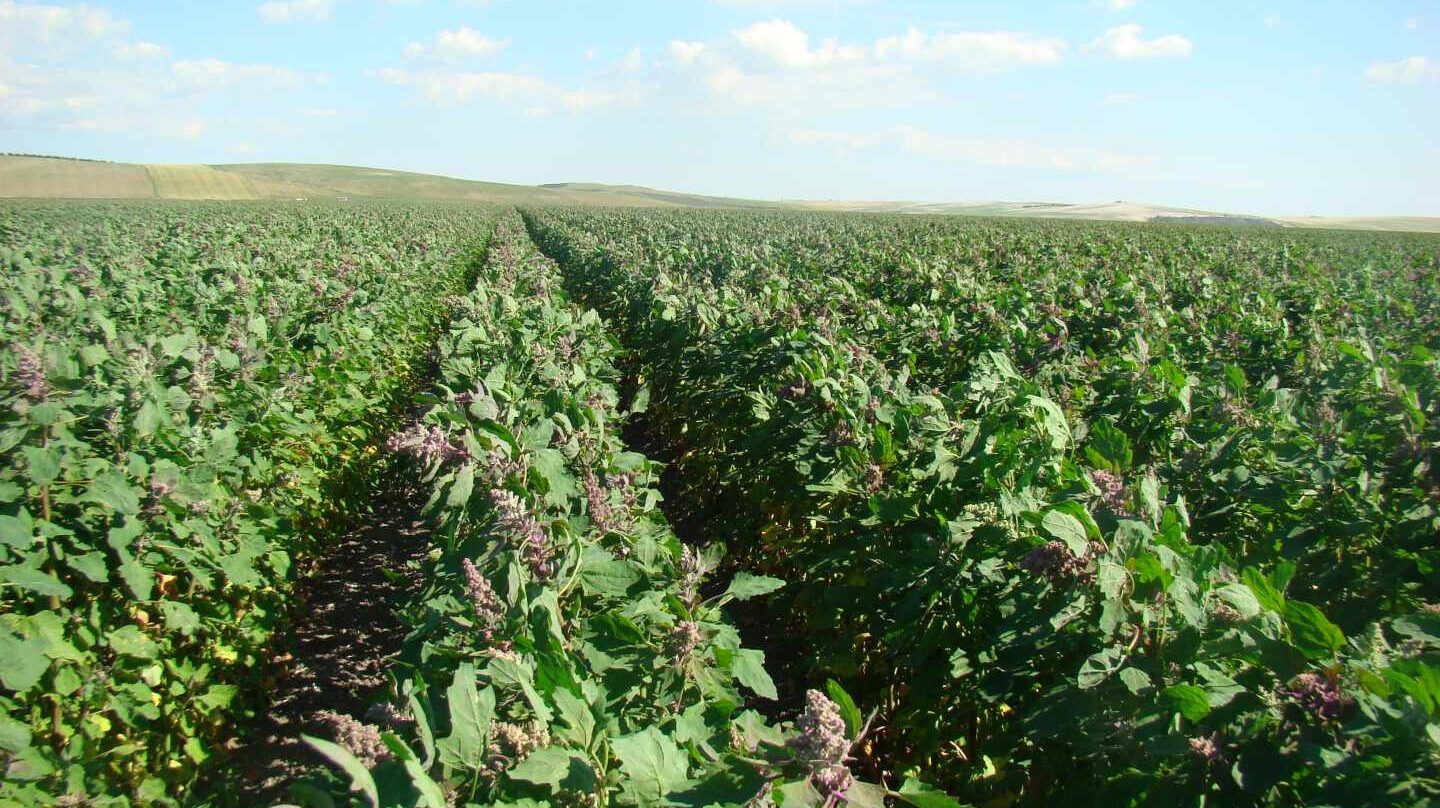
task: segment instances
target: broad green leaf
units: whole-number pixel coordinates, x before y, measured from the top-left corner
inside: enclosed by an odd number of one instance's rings
[[[1186,684],[1178,684],[1167,687],[1162,693],[1162,702],[1169,708],[1179,712],[1187,719],[1193,721],[1199,721],[1209,714],[1211,707],[1205,690],[1198,686]]]
[[[722,601],[735,600],[744,600],[769,593],[777,590],[785,585],[785,581],[773,577],[753,575],[749,573],[742,572],[736,574],[722,596]]]
[[[597,775],[592,767],[584,757],[573,751],[551,746],[534,750],[506,773],[513,779],[551,787],[553,792],[569,791],[576,793],[591,793],[598,783]]]
[[[482,691],[478,689],[475,668],[467,662],[460,665],[447,692],[450,714],[451,734],[436,742],[441,760],[451,767],[482,771],[486,763],[484,756],[496,704],[494,691],[488,687]]]
[[[730,669],[736,680],[764,698],[775,700],[778,696],[775,684],[764,668],[764,652],[756,649],[740,649],[735,652],[730,664]]]
[[[21,638],[0,634],[0,681],[8,691],[23,692],[34,686],[49,667],[51,661],[45,653],[50,643],[39,637]]]
[[[1056,510],[1050,510],[1042,519],[1041,526],[1050,535],[1064,542],[1071,553],[1078,557],[1084,557],[1089,551],[1086,529],[1082,522],[1072,515]]]
[[[892,795],[918,808],[962,808],[962,804],[949,795],[916,779],[907,778],[898,791],[891,792]]]
[[[468,501],[473,490],[474,476],[474,464],[466,463],[457,472],[446,501],[447,506],[454,508],[463,507]]]
[[[837,705],[847,727],[847,736],[852,739],[857,738],[863,728],[864,720],[860,710],[847,692],[833,678],[826,681],[826,690],[829,696]]]
[[[72,594],[73,590],[50,574],[33,567],[16,565],[0,567],[0,586],[8,586],[35,593],[44,596],[56,596],[68,599]]]
[[[687,784],[688,768],[686,756],[674,742],[653,726],[643,731],[613,739],[611,743],[612,750],[621,761],[621,770],[626,776],[622,781],[621,802],[647,808],[661,803],[668,794]]]
[[[1320,610],[1313,605],[1300,601],[1290,600],[1286,602],[1284,615],[1295,646],[1308,657],[1315,660],[1330,659],[1345,644],[1345,637],[1339,628],[1326,618]]]
[[[158,646],[153,640],[142,632],[138,626],[129,625],[110,632],[107,636],[108,645],[117,653],[142,659],[153,659],[158,652]]]
[[[44,486],[55,480],[60,475],[60,451],[54,447],[47,448],[24,446],[23,453],[26,458],[31,482],[37,485]]]

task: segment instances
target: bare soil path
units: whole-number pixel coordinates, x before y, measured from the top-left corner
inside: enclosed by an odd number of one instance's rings
[[[228,761],[213,788],[202,790],[220,797],[215,802],[252,808],[286,802],[286,786],[325,762],[300,740],[301,732],[328,738],[331,732],[315,717],[326,710],[360,719],[387,687],[386,666],[399,651],[408,630],[396,613],[421,586],[419,562],[428,549],[428,526],[419,518],[420,493],[399,486],[377,494],[373,513],[336,541],[319,561],[313,575],[300,582],[294,595],[290,626],[276,634],[262,710],[252,722],[237,726]]]

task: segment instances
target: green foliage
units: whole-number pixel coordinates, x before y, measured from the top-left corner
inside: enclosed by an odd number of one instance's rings
[[[1377,797],[1418,805],[1440,798],[1434,682],[1440,661],[1433,634],[1413,632],[1440,604],[1440,430],[1440,242],[1424,237],[780,213],[526,210],[533,237],[563,268],[568,289],[611,319],[628,352],[627,367],[648,392],[645,422],[654,455],[677,465],[676,497],[711,539],[726,542],[740,568],[788,581],[772,598],[774,635],[801,638],[810,676],[832,676],[863,703],[885,704],[886,731],[871,751],[884,767],[914,766],[964,798],[997,804],[1360,804]]]
[[[99,804],[191,804],[193,781],[218,755],[254,691],[265,645],[284,613],[289,582],[342,518],[363,512],[375,442],[390,433],[446,309],[446,297],[465,288],[472,252],[486,237],[494,215],[474,208],[225,206],[26,203],[0,205],[0,452],[0,761],[0,804],[28,804],[60,797]]]

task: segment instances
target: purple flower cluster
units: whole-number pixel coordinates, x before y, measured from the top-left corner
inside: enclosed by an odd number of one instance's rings
[[[387,441],[386,448],[392,452],[406,454],[423,464],[428,465],[446,461],[469,458],[468,452],[462,447],[451,443],[447,435],[438,425],[427,426],[416,424],[410,428],[394,435]]]
[[[840,795],[851,783],[850,773],[845,763],[852,741],[848,737],[845,723],[835,702],[813,688],[807,691],[805,709],[795,723],[797,735],[789,741],[788,745],[798,760],[804,762],[810,770],[812,784],[825,797]]]
[[[1322,721],[1336,720],[1344,716],[1354,704],[1354,700],[1344,694],[1339,685],[1333,678],[1314,673],[1304,673],[1295,677],[1282,692],[1305,711]]]
[[[589,517],[594,525],[602,532],[609,532],[615,527],[613,510],[608,501],[608,490],[601,484],[593,471],[587,468],[583,475],[582,484],[588,506]]]
[[[700,584],[705,572],[704,562],[699,553],[691,545],[682,543],[679,567],[680,576],[679,585],[682,600],[688,604],[693,604],[697,598]]]
[[[480,624],[482,636],[488,641],[491,637],[495,626],[503,620],[505,612],[503,605],[489,582],[469,558],[462,560],[461,565],[466,581],[467,593]]]
[[[27,346],[22,344],[16,344],[16,350],[17,356],[16,379],[24,390],[27,397],[34,401],[42,401],[47,397],[49,386],[45,373],[43,363],[39,356]]]
[[[393,758],[392,754],[382,741],[379,728],[359,721],[347,715],[331,711],[322,711],[315,714],[316,721],[328,726],[336,743],[350,751],[365,766],[372,769],[384,762]]]
[[[1208,737],[1195,737],[1188,740],[1189,745],[1193,753],[1199,758],[1209,764],[1218,764],[1226,761],[1225,753],[1220,743],[1218,733],[1214,733]]]
[[[517,550],[537,578],[548,578],[553,571],[550,550],[544,528],[528,509],[522,499],[510,491],[496,488],[489,492],[496,514],[496,531],[512,537],[516,541]]]
[[[1105,470],[1095,470],[1090,472],[1090,479],[1099,491],[1100,501],[1112,511],[1118,514],[1128,513],[1128,506],[1124,480],[1120,476]]]
[[[683,665],[703,639],[703,635],[697,623],[692,621],[680,621],[672,629],[666,639],[666,653],[675,663],[677,667]]]
[[[1055,584],[1077,579],[1084,580],[1090,575],[1088,557],[1076,557],[1063,541],[1053,540],[1040,547],[1033,550],[1020,561],[1020,567],[1033,575],[1042,576]]]

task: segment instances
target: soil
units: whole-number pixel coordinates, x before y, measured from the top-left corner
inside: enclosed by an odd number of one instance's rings
[[[382,699],[388,685],[387,666],[400,649],[408,629],[397,613],[421,587],[420,560],[429,549],[428,528],[418,515],[421,494],[398,486],[378,496],[365,522],[340,536],[317,563],[312,575],[297,585],[290,625],[275,636],[270,670],[266,673],[268,697],[254,721],[237,727],[220,785],[210,793],[223,794],[222,804],[264,806],[286,801],[286,786],[325,762],[300,739],[301,732],[327,738],[330,733],[315,715],[328,710],[361,719],[370,705]]]

